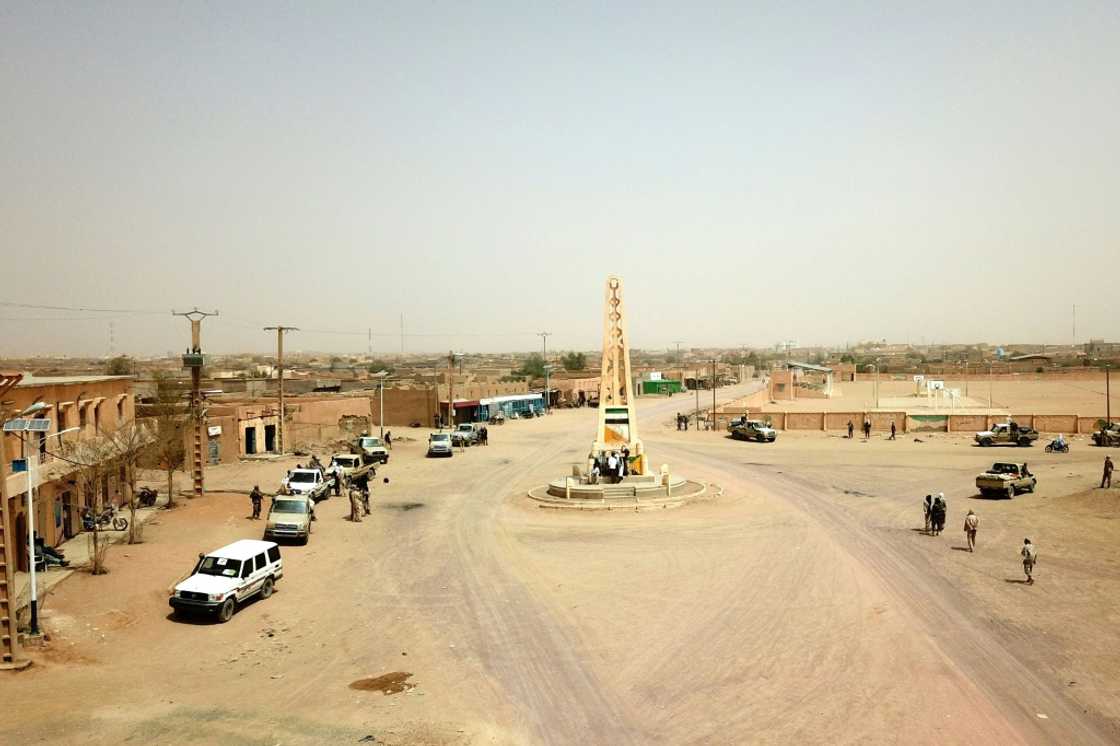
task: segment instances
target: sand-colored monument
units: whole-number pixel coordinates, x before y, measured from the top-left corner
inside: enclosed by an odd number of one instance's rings
[[[607,278],[604,314],[604,323],[597,436],[592,448],[592,457],[611,451],[620,452],[625,446],[630,452],[630,474],[641,475],[647,473],[646,460],[641,441],[638,436],[638,425],[633,397],[630,352],[621,278],[612,275]]]
[[[527,496],[540,502],[542,507],[587,510],[645,510],[675,507],[707,491],[707,486],[699,482],[690,481],[671,473],[667,465],[652,469],[638,433],[636,402],[633,395],[629,343],[621,277],[608,276],[606,286],[597,434],[586,463],[572,465],[571,473],[529,491]],[[596,464],[602,466],[608,454],[620,455],[629,454],[629,467],[623,476],[593,470]]]

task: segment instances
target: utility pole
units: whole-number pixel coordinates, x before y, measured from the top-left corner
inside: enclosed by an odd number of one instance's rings
[[[12,535],[7,487],[8,461],[4,448],[3,437],[0,434],[0,670],[16,670],[26,668],[31,661],[21,655],[18,632],[13,565],[18,538]],[[0,397],[19,382],[24,377],[17,373],[0,373]],[[35,562],[32,553],[31,562]]]
[[[712,362],[712,398],[713,404],[712,408],[711,425],[712,430],[715,430],[716,412],[716,361],[713,357]]]
[[[683,390],[684,386],[683,364],[680,352],[680,345],[684,341],[678,340],[673,342],[676,346],[676,360],[680,373],[680,382]]]
[[[993,378],[992,374],[993,370],[993,364],[989,361],[989,388],[988,407],[988,411],[989,417],[991,414],[993,398],[992,392],[993,388]]]
[[[201,374],[204,361],[200,343],[201,322],[205,318],[219,315],[217,309],[213,313],[200,311],[195,307],[192,311],[180,313],[172,311],[172,316],[184,316],[191,322],[192,345],[182,357],[183,365],[191,370],[192,384],[190,406],[191,415],[194,422],[194,432],[192,472],[193,491],[195,497],[201,497],[203,493],[204,465],[203,446],[206,441],[204,430],[205,425],[201,391]]]
[[[696,369],[694,377],[694,387],[696,398],[696,413],[695,420],[696,418],[695,426],[697,433],[699,430],[700,392],[699,387],[699,370]]]
[[[277,354],[279,422],[277,434],[277,449],[280,455],[284,455],[284,434],[285,412],[284,382],[283,347],[284,333],[291,331],[299,331],[297,327],[281,326],[264,327],[264,331],[277,331]]]
[[[1111,365],[1106,363],[1105,367],[1106,383],[1106,423],[1110,425],[1111,423],[1111,413],[1110,380],[1110,371]]]
[[[547,359],[547,337],[552,334],[549,332],[539,332],[538,335],[542,337],[542,356],[545,375],[545,405],[546,411],[550,411],[550,402],[551,404],[549,367]]]
[[[449,391],[449,416],[450,430],[453,431],[455,427],[454,396],[454,376],[455,378],[454,364],[456,357],[462,357],[464,353],[457,353],[451,350],[448,357]]]

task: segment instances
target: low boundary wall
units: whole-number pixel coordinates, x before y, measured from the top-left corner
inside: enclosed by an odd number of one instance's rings
[[[846,431],[848,422],[860,433],[865,417],[871,420],[872,432],[889,432],[892,421],[899,432],[927,432],[972,433],[990,429],[993,425],[1007,421],[1007,415],[965,414],[929,414],[900,411],[804,412],[765,412],[758,408],[729,407],[725,410],[716,410],[715,425],[718,430],[726,430],[731,420],[746,414],[751,418],[767,421],[777,430],[798,431]],[[1087,434],[1093,432],[1100,417],[1071,414],[1012,414],[1011,419],[1021,425],[1030,426],[1042,433]]]

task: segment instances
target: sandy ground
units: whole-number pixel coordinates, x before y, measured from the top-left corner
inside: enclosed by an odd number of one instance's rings
[[[962,397],[957,403],[957,411],[986,411],[990,392],[993,409],[1020,414],[1074,414],[1103,417],[1105,413],[1105,382],[1102,374],[1099,380],[1032,380],[1025,376],[1023,380],[998,379],[990,384],[984,379],[961,380],[945,379],[945,387],[960,389]],[[771,411],[847,411],[875,408],[874,382],[861,381],[836,384],[836,395],[830,399],[803,399],[764,405],[764,409]],[[949,402],[940,403],[914,396],[915,386],[912,380],[899,381],[883,377],[880,381],[879,408],[922,408],[929,404],[940,410],[949,410]],[[1115,376],[1111,387],[1113,418],[1120,417],[1120,376]]]
[[[966,438],[941,436],[862,442],[813,433],[784,433],[771,445],[731,441],[720,433],[675,432],[671,419],[688,402],[676,397],[642,401],[643,436],[654,462],[720,485],[724,494],[656,513],[569,513],[539,509],[523,493],[582,458],[593,436],[595,410],[559,411],[551,417],[491,428],[491,445],[437,461],[424,459],[422,440],[397,444],[369,519],[352,525],[339,498],[322,503],[310,545],[284,548],[286,574],[273,598],[248,604],[226,625],[177,621],[168,615],[167,591],[200,552],[256,533],[244,494],[209,494],[149,523],[144,545],[113,548],[108,577],[74,576],[46,599],[43,619],[51,635],[30,670],[11,677],[0,741],[35,743],[372,743],[405,744],[656,743],[1104,743],[1120,741],[1120,550],[1116,541],[1120,490],[1092,490],[1104,454],[1077,438],[1069,455],[970,447]],[[1001,501],[976,499],[971,479],[990,459],[1028,454],[1041,483],[1037,494]],[[208,483],[231,489],[276,483],[287,464],[275,461],[213,470]],[[946,492],[950,508],[947,532],[938,538],[922,534],[920,500],[931,489]],[[1026,535],[1041,549],[1036,585],[1024,586],[1016,550]],[[351,688],[350,684],[392,672],[411,675],[398,694]],[[978,553],[964,552],[960,525],[969,506],[981,516]]]

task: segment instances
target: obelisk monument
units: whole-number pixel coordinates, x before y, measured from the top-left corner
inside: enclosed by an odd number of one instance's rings
[[[647,474],[646,458],[638,432],[635,404],[633,399],[630,354],[621,278],[612,275],[607,278],[604,317],[604,329],[599,398],[599,416],[596,440],[592,449],[592,456],[611,451],[620,452],[626,446],[630,456],[630,474]]]

